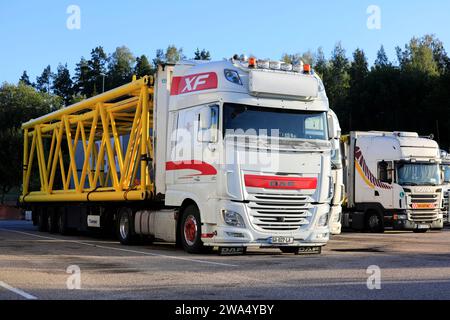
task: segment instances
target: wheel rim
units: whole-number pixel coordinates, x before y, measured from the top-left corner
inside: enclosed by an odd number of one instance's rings
[[[379,227],[379,220],[378,216],[374,215],[372,215],[371,217],[370,215],[369,222],[369,226],[371,229],[375,229]]]
[[[189,246],[193,246],[195,243],[197,236],[198,228],[198,224],[196,219],[193,215],[189,215],[186,219],[185,221],[184,228],[184,237],[186,242]]]
[[[122,239],[126,239],[128,238],[129,230],[129,219],[127,214],[123,214],[120,219],[120,228],[119,226],[120,235]]]

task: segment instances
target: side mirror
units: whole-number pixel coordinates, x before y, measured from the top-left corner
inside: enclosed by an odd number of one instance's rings
[[[212,123],[212,118],[211,109],[209,106],[201,109],[199,113],[199,129],[204,130],[208,129],[210,128]]]
[[[331,114],[328,114],[327,118],[328,120],[328,133],[329,139],[339,139],[340,137],[340,132],[339,128],[338,128],[334,118]]]

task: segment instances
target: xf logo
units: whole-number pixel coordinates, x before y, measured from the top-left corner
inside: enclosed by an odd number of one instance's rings
[[[182,77],[174,77],[172,86],[171,91],[171,95],[176,95],[199,91],[203,90],[214,89],[218,87],[218,80],[216,72],[209,72],[207,73],[202,73],[189,75]]]
[[[189,92],[196,91],[198,90],[199,86],[207,84],[207,80],[209,79],[210,75],[211,74],[203,74],[201,75],[196,75],[192,77],[188,77],[184,78],[185,82],[185,86],[181,92],[181,93],[185,93]]]

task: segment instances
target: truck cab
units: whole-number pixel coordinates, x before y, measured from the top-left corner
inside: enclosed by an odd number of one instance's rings
[[[171,72],[172,82],[168,99],[167,146],[164,170],[157,170],[156,194],[164,194],[166,206],[180,208],[180,228],[185,249],[195,251],[200,239],[203,246],[235,247],[279,247],[286,252],[304,249],[320,249],[329,239],[328,218],[332,188],[330,137],[336,136],[327,118],[328,102],[321,80],[311,72],[295,72],[288,66],[282,69],[279,62],[250,59],[246,61],[232,59],[228,61],[210,62],[181,62],[169,70],[159,72]]]
[[[430,229],[437,229],[442,228],[443,220],[441,209],[443,184],[440,166],[441,162],[439,148],[436,142],[429,138],[419,137],[418,133],[402,132],[352,132],[344,140],[346,170],[346,181],[348,202],[344,219],[345,226],[355,229],[367,229],[373,232],[383,232],[386,227],[403,230],[412,230],[416,232],[425,232]]]

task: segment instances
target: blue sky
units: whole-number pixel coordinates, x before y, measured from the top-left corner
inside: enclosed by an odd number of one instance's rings
[[[118,46],[127,45],[135,55],[145,54],[152,58],[157,48],[166,48],[170,43],[182,47],[186,55],[192,57],[196,47],[210,49],[213,59],[229,57],[236,53],[254,54],[258,57],[279,58],[284,53],[302,52],[323,47],[328,57],[336,41],[342,41],[349,56],[357,47],[365,49],[371,64],[381,44],[384,44],[390,58],[395,59],[395,45],[403,46],[412,37],[434,32],[444,43],[450,52],[450,0],[409,1],[405,0],[379,0],[265,1],[232,1],[180,0],[162,1],[140,0],[118,1],[108,0],[53,0],[32,1],[28,0],[0,1],[0,81],[17,82],[23,70],[27,70],[33,81],[49,63],[54,71],[59,62],[68,63],[71,71],[82,56],[88,57],[91,49],[101,44],[109,54]],[[70,30],[66,29],[67,7],[74,4],[81,8],[81,30]],[[381,10],[381,30],[369,30],[366,24],[368,17],[366,11],[369,5],[378,5]]]

